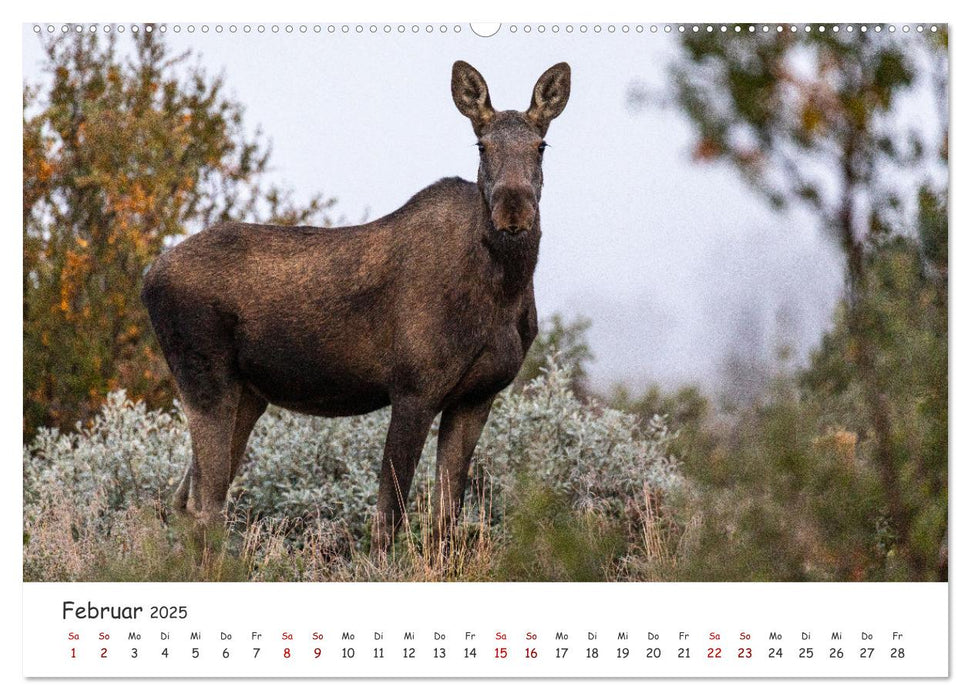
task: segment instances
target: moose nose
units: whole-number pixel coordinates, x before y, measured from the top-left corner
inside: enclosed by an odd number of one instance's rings
[[[524,188],[501,188],[496,191],[493,198],[492,215],[493,223],[497,229],[513,235],[518,235],[532,229],[536,213],[535,196],[531,190]]]

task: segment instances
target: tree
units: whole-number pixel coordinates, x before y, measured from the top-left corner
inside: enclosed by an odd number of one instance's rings
[[[856,343],[845,309],[814,355],[809,369],[799,378],[804,397],[822,406],[825,423],[847,426],[856,434],[865,435],[873,431],[868,423],[871,392],[879,394],[890,431],[889,440],[900,505],[908,517],[904,540],[910,552],[906,562],[910,577],[947,579],[948,370],[947,331],[947,193],[922,188],[919,194],[915,225],[870,246],[865,263],[866,291],[860,302],[875,363],[868,380],[875,384],[868,388],[864,376],[856,370]],[[896,550],[902,537],[896,522],[889,543]],[[884,498],[883,517],[894,513]]]
[[[701,427],[710,410],[709,401],[699,387],[692,385],[683,385],[672,391],[664,391],[659,384],[651,384],[638,396],[632,393],[630,388],[623,384],[615,384],[612,388],[606,403],[611,407],[637,416],[643,426],[647,426],[655,416],[667,417],[672,427],[679,432],[693,436]]]
[[[914,37],[895,36],[860,27],[841,31],[769,31],[745,25],[740,34],[703,31],[685,33],[672,72],[675,102],[696,132],[695,159],[727,162],[775,207],[803,206],[839,244],[845,259],[846,293],[838,329],[823,344],[838,348],[846,363],[843,369],[858,393],[862,444],[877,472],[895,557],[903,563],[906,579],[947,578],[946,518],[930,517],[935,525],[927,527],[925,507],[937,513],[947,496],[941,485],[941,429],[946,437],[946,342],[933,346],[933,364],[944,368],[944,383],[936,369],[917,376],[928,395],[914,396],[895,390],[896,370],[906,349],[903,342],[888,342],[887,323],[912,340],[926,332],[914,314],[921,308],[912,293],[916,286],[886,284],[884,266],[894,257],[885,247],[909,222],[920,221],[896,242],[917,239],[938,207],[946,205],[947,115],[947,32],[944,26]],[[925,129],[903,128],[904,102],[921,89],[935,97],[937,124]],[[937,228],[923,265],[946,270],[946,216],[936,215]],[[945,304],[932,303],[938,331],[946,338],[946,275],[935,282]],[[931,422],[910,423],[915,411],[934,412]],[[632,102],[644,103],[644,93],[633,93]],[[932,464],[922,457],[929,451],[937,456]]]
[[[170,55],[159,33],[148,26],[132,37],[130,56],[119,50],[114,33],[65,35],[46,42],[45,80],[40,85],[26,85],[23,92],[24,394],[24,434],[29,436],[41,424],[68,429],[96,411],[107,392],[123,387],[133,396],[157,405],[170,401],[174,390],[138,297],[142,273],[166,245],[221,219],[246,219],[284,223],[328,223],[325,214],[333,202],[318,196],[298,206],[289,192],[264,184],[270,155],[259,134],[248,138],[243,125],[243,107],[225,96],[223,80],[188,65],[189,53]]]

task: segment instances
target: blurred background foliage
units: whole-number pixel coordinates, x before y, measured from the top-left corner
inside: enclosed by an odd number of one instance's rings
[[[687,476],[699,486],[694,505],[702,523],[696,556],[684,561],[683,577],[705,579],[864,579],[947,580],[948,251],[948,36],[946,27],[907,38],[862,31],[765,32],[744,25],[740,37],[711,32],[685,33],[671,73],[673,92],[665,97],[686,116],[695,134],[695,160],[728,164],[775,208],[800,207],[839,245],[845,264],[845,294],[831,328],[804,370],[782,374],[758,400],[694,432],[686,457]],[[906,127],[901,119],[917,86],[934,95],[932,114],[921,114],[925,129]],[[633,90],[630,100],[636,105],[652,103],[652,96]]]
[[[660,414],[678,431],[670,443],[687,485],[662,504],[645,492],[647,565],[603,519],[594,522],[537,482],[529,482],[496,562],[514,578],[597,578],[612,561],[636,577],[682,580],[946,580],[948,575],[948,30],[903,37],[871,32],[748,32],[738,34],[701,31],[680,36],[667,89],[658,96],[633,87],[628,100],[636,108],[672,107],[682,113],[693,132],[692,158],[702,167],[716,162],[732,169],[773,207],[805,211],[843,253],[846,292],[809,362],[795,367],[781,350],[778,368],[752,368],[744,356],[726,363],[727,383],[748,387],[727,399],[699,386],[635,389],[621,384],[598,396],[587,384],[589,320],[558,315],[545,320],[512,392],[551,371],[554,356],[591,416],[616,408],[649,432]],[[157,35],[141,33],[130,56],[121,57],[111,38],[79,35],[47,44],[49,82],[24,88],[24,436],[28,443],[40,425],[68,430],[95,417],[107,393],[119,387],[152,406],[170,406],[173,389],[137,297],[142,271],[165,246],[211,222],[227,219],[326,224],[332,201],[319,197],[298,205],[290,193],[265,182],[270,154],[260,134],[243,128],[243,106],[226,97],[222,80],[189,65],[190,55],[171,56]],[[918,86],[934,95],[934,112],[919,131],[901,124]]]

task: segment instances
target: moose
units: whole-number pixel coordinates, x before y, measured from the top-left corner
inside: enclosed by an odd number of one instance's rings
[[[541,234],[539,210],[545,137],[551,121],[563,111],[570,95],[571,73],[568,63],[554,64],[538,79],[526,112],[494,110],[485,80],[473,66],[458,60],[452,67],[451,94],[458,111],[471,121],[479,152],[477,183],[447,177],[416,193],[401,209],[364,225],[328,228],[219,222],[162,253],[145,275],[141,297],[182,399],[191,436],[192,460],[174,495],[174,507],[206,525],[221,522],[228,491],[239,468],[252,429],[269,404],[305,414],[329,417],[363,414],[391,405],[391,416],[380,471],[376,513],[372,525],[372,552],[387,553],[403,520],[412,479],[433,419],[441,412],[433,496],[433,537],[445,549],[462,506],[471,459],[497,393],[513,382],[537,333],[533,280]]]

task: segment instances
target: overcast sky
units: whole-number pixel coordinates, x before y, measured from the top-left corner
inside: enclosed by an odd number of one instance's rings
[[[675,43],[664,34],[608,32],[511,33],[505,28],[492,38],[479,38],[469,31],[397,32],[343,32],[272,33],[267,25],[266,33],[167,32],[174,49],[191,49],[206,70],[224,73],[230,93],[245,105],[247,126],[260,126],[273,143],[272,178],[306,197],[318,191],[337,198],[336,214],[353,223],[376,218],[402,205],[413,193],[442,177],[456,175],[475,180],[477,153],[471,126],[452,104],[449,88],[451,64],[459,57],[475,65],[487,80],[496,109],[526,109],[534,82],[549,65],[566,60],[573,67],[570,104],[549,129],[542,211],[544,233],[535,281],[540,318],[559,312],[568,318],[581,314],[593,320],[590,336],[596,357],[591,374],[598,389],[620,380],[640,386],[656,381],[670,388],[684,382],[712,383],[726,354],[739,345],[738,330],[751,328],[770,353],[777,319],[784,316],[798,351],[806,352],[827,325],[842,282],[838,255],[805,215],[784,217],[771,211],[728,168],[692,163],[688,125],[675,110],[629,110],[626,97],[632,83],[663,89]],[[24,79],[36,81],[42,56],[39,42],[28,25],[24,30]]]

